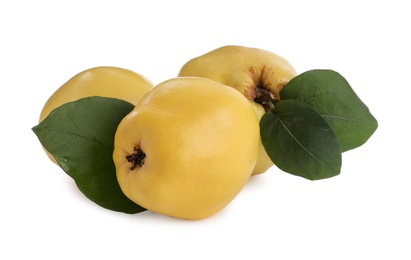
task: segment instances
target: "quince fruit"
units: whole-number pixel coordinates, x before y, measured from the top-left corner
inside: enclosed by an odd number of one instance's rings
[[[43,121],[50,113],[54,109],[66,103],[87,97],[98,96],[121,99],[135,105],[153,86],[153,84],[141,75],[132,71],[126,69],[115,67],[102,66],[85,70],[77,74],[70,79],[52,94],[45,104],[40,115],[39,122]],[[57,164],[55,158],[48,152],[44,149],[50,160]]]
[[[220,211],[234,199],[248,180],[256,163],[259,141],[259,122],[251,104],[242,94],[232,88],[208,79],[193,77],[182,77],[168,80],[156,86],[136,104],[135,108],[120,122],[115,135],[113,156],[118,182],[124,194],[137,204],[151,211],[174,217],[186,219],[201,219],[212,215]]]
[[[253,105],[259,119],[264,115],[266,111],[273,110],[274,103],[280,101],[279,91],[297,74],[294,68],[283,58],[271,52],[265,50],[240,46],[224,46],[188,61],[181,69],[178,76],[182,77],[187,76],[194,76],[208,78],[232,87],[241,92]],[[260,140],[259,152],[258,159],[253,174],[259,174],[264,172],[273,165]]]

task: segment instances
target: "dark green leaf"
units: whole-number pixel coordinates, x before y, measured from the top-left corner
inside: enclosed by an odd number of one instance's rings
[[[78,187],[90,200],[107,209],[129,213],[136,213],[146,210],[127,198],[121,190],[117,181],[114,163],[112,157],[114,146],[114,135],[120,121],[133,109],[133,105],[125,101],[111,98],[97,97],[89,97],[62,105],[54,110],[38,125],[32,129],[46,150],[51,153],[64,171],[75,180]]]
[[[377,128],[378,124],[375,118],[373,117],[368,108],[360,99],[353,90],[347,81],[337,72],[330,70],[312,70],[301,74],[292,79],[282,90],[280,94],[282,100],[293,99],[297,99],[305,103],[313,108],[322,115],[325,120],[331,125],[340,143],[342,152],[358,147],[365,143]]]
[[[314,109],[300,101],[296,100],[283,100],[276,105],[274,112],[269,112],[264,115],[260,122],[261,139],[267,153],[276,166],[286,172],[312,180],[322,179],[332,177],[340,173],[341,163],[341,155],[339,143],[332,129],[329,125]]]

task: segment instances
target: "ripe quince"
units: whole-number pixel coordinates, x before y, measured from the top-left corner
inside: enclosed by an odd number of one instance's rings
[[[121,121],[115,134],[113,158],[116,168],[117,179],[124,194],[134,202],[151,211],[183,219],[201,219],[212,215],[220,211],[234,199],[248,180],[256,163],[259,141],[259,122],[251,104],[242,94],[232,88],[208,79],[193,77],[182,77],[168,80],[156,86],[138,102],[134,109]]]
[[[280,100],[279,92],[291,79],[297,75],[295,69],[283,58],[271,52],[256,48],[252,48],[241,46],[224,46],[190,60],[181,69],[178,76],[195,76],[208,78],[232,87],[241,92],[252,104],[259,119],[264,115],[266,111],[273,110],[273,105]],[[264,172],[274,164],[269,157],[260,141],[258,160],[254,170],[252,174],[259,174]]]
[[[40,115],[39,122],[43,121],[50,113],[54,109],[66,103],[87,97],[96,96],[121,99],[135,105],[154,85],[147,79],[138,73],[122,68],[105,66],[101,66],[85,70],[75,75],[54,92],[48,99],[43,108]],[[54,157],[44,149],[51,161],[57,164],[57,163]]]

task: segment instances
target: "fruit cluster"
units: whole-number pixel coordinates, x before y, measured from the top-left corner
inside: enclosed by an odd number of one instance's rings
[[[141,75],[125,69],[113,67],[96,67],[77,74],[57,90],[49,99],[41,112],[39,125],[32,127],[50,159],[72,177],[81,191],[97,204],[108,209],[130,213],[135,213],[148,210],[174,217],[186,219],[202,219],[219,212],[234,199],[252,175],[264,173],[274,164],[286,172],[312,180],[332,177],[339,174],[341,165],[341,153],[359,146],[366,142],[377,128],[377,122],[341,75],[335,72],[326,70],[315,70],[298,75],[293,67],[283,58],[269,51],[239,46],[225,46],[188,61],[181,69],[177,77],[165,81],[155,86]],[[337,116],[356,119],[355,123],[336,121]],[[340,100],[335,102],[336,94]]]

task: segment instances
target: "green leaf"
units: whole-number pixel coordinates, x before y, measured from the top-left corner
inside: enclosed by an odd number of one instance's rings
[[[267,153],[276,166],[282,170],[294,175],[300,176],[312,180],[317,180],[332,177],[340,173],[341,163],[341,155],[339,143],[332,129],[326,121],[313,109],[309,106],[297,100],[283,100],[276,105],[274,112],[267,112],[262,118],[260,122],[261,139]]]
[[[45,149],[52,154],[63,170],[74,179],[78,187],[85,196],[99,205],[107,209],[129,213],[136,213],[146,210],[130,200],[123,194],[117,181],[115,167],[112,157],[114,146],[114,135],[120,121],[133,109],[133,105],[125,101],[112,98],[96,97],[89,97],[62,105],[54,110],[38,125],[32,128]]]
[[[332,127],[340,143],[342,153],[343,152],[363,145],[376,130],[378,126],[377,120],[373,116],[366,105],[359,98],[346,80],[337,72],[330,70],[313,70],[302,73],[294,78],[281,90],[280,94],[281,100],[293,99],[297,99],[314,108]]]

